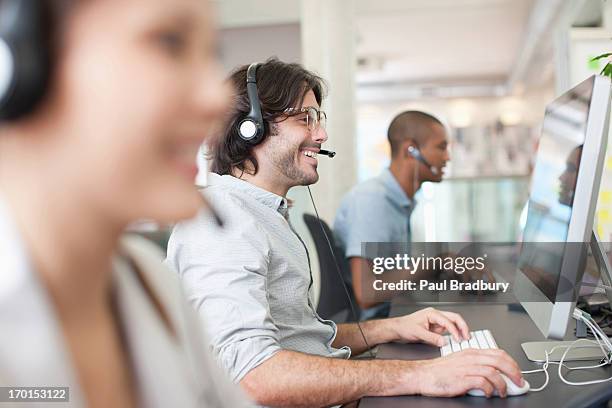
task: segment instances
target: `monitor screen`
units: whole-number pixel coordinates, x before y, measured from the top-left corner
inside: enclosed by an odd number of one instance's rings
[[[519,259],[519,269],[554,303],[558,288],[566,245],[574,201],[574,195],[586,132],[586,128],[593,87],[593,77],[557,99],[547,106],[540,140],[532,176],[532,183],[527,208],[527,216],[522,238],[523,244]]]

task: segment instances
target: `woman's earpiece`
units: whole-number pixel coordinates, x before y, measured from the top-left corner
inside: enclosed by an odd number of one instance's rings
[[[48,84],[51,68],[50,34],[51,16],[45,5],[46,1],[36,0],[0,0],[0,120],[9,120],[17,118],[31,112],[44,95]]]

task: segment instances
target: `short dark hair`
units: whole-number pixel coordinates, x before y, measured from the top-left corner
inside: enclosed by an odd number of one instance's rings
[[[307,70],[297,63],[286,63],[275,58],[271,58],[259,65],[257,72],[257,88],[265,124],[264,138],[276,133],[274,124],[285,117],[287,108],[299,108],[303,102],[305,96],[308,91],[312,90],[319,106],[324,96],[325,83],[319,76]],[[246,74],[248,65],[243,65],[235,70],[228,79],[234,91],[232,108],[227,118],[221,135],[216,135],[208,145],[209,150],[207,157],[211,162],[211,171],[222,175],[231,174],[234,168],[244,172],[250,170],[247,166],[251,165],[253,174],[258,172],[258,163],[252,152],[253,146],[239,136],[238,130],[240,122],[248,114],[250,107],[246,87]]]
[[[414,140],[420,146],[424,144],[428,136],[431,132],[431,125],[443,125],[438,119],[431,115],[424,112],[411,110],[413,111],[405,111],[397,115],[392,121],[388,129],[387,135],[391,148],[391,153],[392,157],[396,157],[402,143],[406,140]]]

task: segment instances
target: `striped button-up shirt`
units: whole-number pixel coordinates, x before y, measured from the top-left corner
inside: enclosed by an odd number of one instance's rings
[[[176,225],[169,242],[167,262],[181,277],[189,300],[199,313],[212,339],[212,348],[221,365],[228,371],[233,381],[238,382],[250,371],[282,349],[330,357],[349,358],[351,350],[347,347],[337,349],[331,346],[338,330],[335,324],[318,316],[313,306],[310,288],[312,283],[307,248],[290,225],[286,199],[240,179],[227,175],[210,174],[208,186],[202,191],[224,220],[224,227],[218,227],[210,215],[202,211],[195,219]]]

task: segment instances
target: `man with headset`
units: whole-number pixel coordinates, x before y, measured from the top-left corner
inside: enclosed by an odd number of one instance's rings
[[[377,303],[381,293],[366,292],[371,286],[375,276],[371,272],[371,258],[362,252],[362,243],[369,242],[410,243],[412,237],[410,225],[410,217],[416,205],[414,195],[425,181],[438,182],[442,180],[443,170],[449,159],[447,131],[437,118],[420,111],[403,111],[392,120],[387,133],[391,151],[391,164],[377,177],[356,186],[347,193],[340,204],[334,223],[334,232],[338,243],[349,262],[351,275],[344,278],[352,285],[353,292],[362,312],[361,319],[389,316],[389,303]],[[371,214],[377,214],[375,223],[371,222]]]
[[[224,228],[220,229],[210,215],[202,213],[194,220],[176,225],[169,243],[167,261],[181,276],[188,297],[207,325],[214,353],[233,381],[239,383],[258,404],[266,406],[327,406],[352,402],[366,395],[396,395],[413,394],[455,396],[475,388],[483,389],[489,395],[496,389],[506,396],[506,386],[500,374],[504,373],[516,383],[522,383],[519,367],[505,352],[498,350],[463,351],[444,358],[422,361],[374,360],[349,361],[350,354],[361,354],[372,346],[386,342],[425,342],[438,346],[443,344],[441,333],[448,331],[456,338],[468,338],[470,329],[459,315],[429,308],[403,317],[353,324],[337,324],[319,317],[314,309],[310,291],[312,280],[307,249],[292,227],[288,215],[286,193],[293,186],[314,184],[318,179],[317,156],[327,138],[324,113],[320,109],[323,96],[323,80],[296,64],[288,64],[272,58],[264,63],[240,67],[229,78],[235,89],[234,105],[222,134],[209,145],[213,171],[203,192],[224,219]]]

